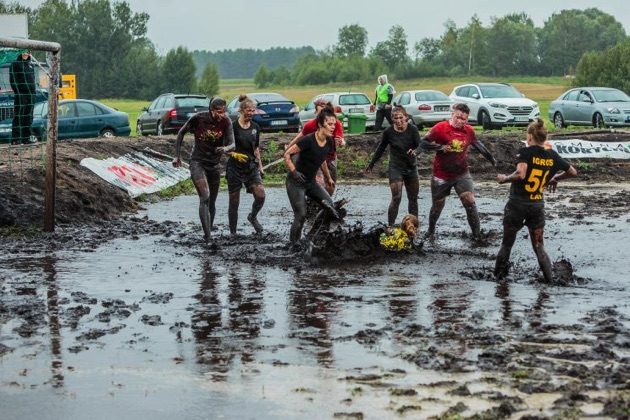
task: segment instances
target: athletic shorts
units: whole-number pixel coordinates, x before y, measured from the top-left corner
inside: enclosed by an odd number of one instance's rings
[[[403,168],[394,165],[390,165],[388,171],[389,181],[390,183],[400,181],[404,181],[415,180],[419,179],[417,166],[410,168]]]
[[[537,204],[523,203],[513,200],[508,200],[504,210],[504,214],[503,223],[505,228],[510,228],[516,230],[520,230],[523,226],[527,226],[530,229],[537,229],[545,227],[545,217],[544,204],[538,203]]]
[[[431,178],[431,191],[433,199],[438,200],[447,197],[450,193],[453,186],[458,196],[465,192],[474,192],[474,188],[472,178],[469,173],[467,173],[457,178],[450,180],[443,180],[434,176]]]
[[[209,187],[216,186],[220,185],[220,165],[214,165],[204,164],[198,161],[192,160],[191,159],[189,168],[193,182],[200,179],[206,179],[208,183]]]
[[[244,185],[247,192],[251,192],[251,186],[258,184],[262,184],[262,178],[259,169],[255,163],[253,162],[244,166],[236,164],[229,160],[226,167],[226,178],[229,192],[233,192],[241,189]]]

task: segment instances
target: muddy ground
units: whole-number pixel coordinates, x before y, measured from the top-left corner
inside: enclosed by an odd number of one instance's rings
[[[58,174],[56,205],[57,221],[62,224],[90,223],[113,220],[124,214],[138,210],[138,204],[131,199],[126,192],[112,186],[79,164],[84,157],[103,158],[122,155],[129,152],[142,151],[147,147],[172,156],[176,147],[174,136],[159,138],[153,136],[106,139],[92,139],[60,142],[57,150]],[[0,226],[41,226],[43,214],[43,198],[45,187],[43,159],[43,147],[19,149],[13,149],[3,146],[0,150]],[[365,177],[363,170],[380,139],[376,133],[347,137],[348,146],[339,152],[339,163],[340,179],[348,181],[377,181],[386,179],[387,158],[382,158],[371,177]],[[498,160],[498,170],[507,172],[513,169],[515,151],[522,146],[523,135],[521,131],[503,132],[491,131],[478,136]],[[598,160],[588,160],[588,164],[580,167],[580,182],[624,182],[630,178],[630,161]],[[273,144],[272,150],[264,154],[266,163],[281,157],[282,145],[290,141],[293,135],[264,135],[262,146],[263,151]],[[493,181],[496,171],[479,154],[470,153],[471,173],[479,180]],[[618,132],[579,132],[580,138],[595,141],[630,141],[630,133]],[[430,176],[432,155],[426,154],[419,158],[420,174],[426,177]],[[286,171],[282,163],[268,170],[269,174],[282,174]],[[190,152],[191,141],[188,137],[184,149],[184,156]]]
[[[607,160],[592,162],[580,172],[589,176],[562,185],[558,193],[548,197],[547,247],[558,268],[570,271],[562,285],[542,285],[525,232],[516,241],[510,278],[497,284],[490,274],[500,239],[501,214],[508,188],[491,183],[495,171],[475,155],[471,157],[485,242],[471,243],[462,207],[450,199],[440,222],[437,240],[409,252],[387,253],[355,248],[350,242],[352,235],[341,236],[338,251],[324,259],[286,247],[291,213],[283,188],[267,188],[268,201],[260,217],[266,233],[257,237],[246,223],[240,223],[237,238],[227,235],[226,194],[222,191],[218,201],[216,241],[211,247],[201,245],[196,196],[188,196],[141,206],[77,165],[82,156],[104,157],[149,147],[168,154],[173,148],[173,138],[78,141],[60,145],[59,228],[52,234],[7,231],[0,256],[0,404],[4,418],[203,418],[210,417],[259,418],[626,418],[630,415],[630,321],[627,246],[630,200],[627,165]],[[348,198],[345,233],[365,233],[385,219],[389,190],[378,178],[375,184],[341,184],[335,198]],[[3,173],[2,202],[20,199],[20,212],[4,210],[5,218],[23,226],[40,221],[41,199],[28,199],[43,187],[36,169],[19,182]],[[362,155],[368,155],[379,139],[368,135],[354,138],[342,155],[346,178],[359,178]],[[510,134],[484,140],[508,171],[520,136]],[[420,200],[422,231],[430,203],[427,181],[422,180]],[[239,220],[244,221],[252,198],[243,194]],[[428,157],[420,159],[423,175],[429,168]]]

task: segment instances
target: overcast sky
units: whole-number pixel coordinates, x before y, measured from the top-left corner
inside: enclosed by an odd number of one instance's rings
[[[358,24],[366,28],[370,47],[387,38],[390,27],[397,24],[405,28],[410,49],[415,42],[425,37],[439,37],[444,31],[444,22],[451,18],[458,27],[466,26],[473,14],[477,14],[484,25],[488,25],[493,17],[500,17],[509,13],[526,12],[539,28],[553,13],[566,9],[582,9],[594,7],[613,15],[623,24],[626,32],[630,34],[630,5],[628,0],[526,0],[522,1],[494,0],[379,0],[137,0],[127,0],[133,11],[149,13],[148,35],[162,55],[170,49],[181,45],[191,50],[198,49],[213,51],[225,49],[245,48],[296,47],[309,45],[319,50],[336,43],[338,30],[343,25]],[[33,7],[41,4],[42,0],[21,0],[20,3]]]

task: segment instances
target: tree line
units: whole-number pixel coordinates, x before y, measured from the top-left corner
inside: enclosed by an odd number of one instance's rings
[[[368,51],[368,31],[356,23],[339,28],[337,44],[324,50],[299,58],[291,69],[280,68],[273,70],[264,65],[260,66],[254,77],[257,87],[263,87],[271,84],[286,85],[300,85],[373,80],[376,75],[386,72],[394,78],[402,79],[439,76],[452,77],[477,75],[497,77],[514,76],[559,76],[576,74],[578,80],[592,80],[581,73],[598,61],[599,54],[628,40],[622,24],[611,15],[594,8],[582,10],[563,10],[547,19],[542,27],[537,27],[526,13],[516,13],[493,19],[488,26],[484,26],[476,15],[471,18],[467,25],[460,27],[450,20],[445,23],[442,35],[436,38],[422,38],[411,45],[403,28],[397,24],[390,28],[387,39],[379,42]],[[600,79],[603,84],[611,86],[611,82]],[[579,64],[583,57],[588,63]],[[622,57],[627,65],[629,58]]]
[[[550,16],[540,28],[524,13],[516,13],[492,19],[489,25],[484,26],[476,15],[464,26],[459,28],[453,21],[447,21],[440,36],[410,42],[402,26],[395,25],[390,28],[387,38],[368,50],[368,31],[356,23],[339,28],[337,44],[317,52],[312,47],[286,48],[225,50],[213,53],[205,51],[190,51],[183,47],[174,48],[161,57],[147,35],[148,13],[133,13],[126,1],[88,0],[67,2],[63,0],[47,0],[35,9],[0,0],[0,13],[28,13],[30,38],[58,42],[62,45],[62,72],[77,74],[80,97],[108,97],[150,99],[165,91],[182,93],[197,92],[212,95],[218,92],[219,77],[251,77],[255,65],[254,81],[259,88],[271,85],[306,85],[342,82],[349,84],[374,80],[378,74],[388,73],[391,79],[401,79],[438,76],[449,77],[473,75],[500,77],[519,75],[553,76],[576,74],[576,83],[604,85],[628,89],[630,73],[621,71],[630,67],[626,33],[622,25],[611,15],[594,8],[582,10],[564,10]]]
[[[8,4],[0,0],[0,13],[27,13],[29,23],[29,35],[31,39],[59,42],[62,46],[61,59],[61,69],[63,73],[76,74],[79,96],[85,98],[126,98],[151,99],[166,91],[181,93],[198,92],[210,95],[218,93],[219,76],[217,68],[211,63],[203,68],[198,76],[192,53],[183,47],[171,49],[165,56],[160,56],[147,36],[148,13],[133,13],[126,1],[112,2],[108,0],[85,0],[68,3],[62,0],[47,0],[38,7],[31,9],[15,3]]]

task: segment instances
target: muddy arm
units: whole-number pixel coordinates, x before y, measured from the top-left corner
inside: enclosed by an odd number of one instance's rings
[[[509,175],[499,174],[497,175],[496,179],[499,184],[507,183],[511,183],[516,181],[525,179],[526,174],[528,165],[524,162],[519,162],[516,169],[513,173]]]
[[[181,128],[178,132],[177,136],[176,145],[176,149],[175,160],[180,162],[181,158],[181,148],[185,134],[190,130],[192,118],[190,118]]]
[[[285,151],[284,156],[285,163],[288,169],[291,173],[295,171],[296,169],[291,157],[293,155],[300,152],[300,150],[297,144],[294,144]]]
[[[443,146],[434,142],[430,137],[429,134],[426,135],[420,138],[419,142],[419,146],[416,150],[416,154],[420,154],[423,151],[438,151],[443,150]]]
[[[233,128],[232,124],[229,124],[227,129],[224,135],[224,142],[223,151],[226,153],[230,152],[235,149],[235,140]]]
[[[477,139],[473,144],[472,142],[472,147],[476,149],[479,152],[494,166],[496,166],[496,160],[482,142]]]
[[[371,160],[366,169],[366,170],[370,171],[379,159],[380,159],[388,145],[388,140],[386,136],[385,131],[382,136],[381,142],[379,144]]]
[[[569,166],[569,168],[565,171],[560,172],[554,175],[551,180],[548,181],[547,187],[550,192],[555,192],[557,185],[558,181],[565,179],[571,178],[577,176],[577,171],[573,166]]]

